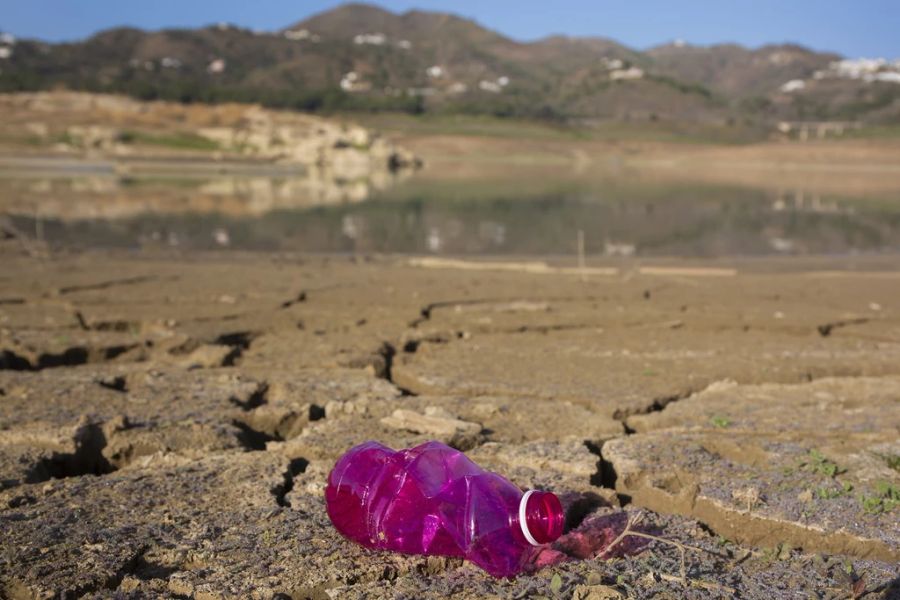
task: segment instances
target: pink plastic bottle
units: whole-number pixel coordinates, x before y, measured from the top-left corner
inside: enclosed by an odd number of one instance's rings
[[[501,476],[483,470],[460,452],[438,442],[429,442],[411,449],[395,451],[375,442],[367,442],[353,448],[340,458],[330,474],[326,494],[327,511],[333,524],[344,536],[369,548],[396,551],[403,553],[462,557],[478,565],[495,577],[512,577],[524,570],[535,547],[555,541],[562,534],[564,515],[559,499],[552,493],[533,490],[525,493]]]

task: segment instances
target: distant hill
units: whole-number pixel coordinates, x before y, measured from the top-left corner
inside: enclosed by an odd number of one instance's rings
[[[552,37],[528,43],[518,42],[456,15],[419,11],[396,14],[371,5],[347,4],[277,31],[260,33],[228,25],[189,30],[143,31],[125,28],[103,31],[80,43],[50,44],[32,40],[0,42],[0,92],[57,88],[124,93],[144,99],[160,98],[188,102],[246,101],[303,110],[384,110],[480,113],[561,119],[676,120],[705,121],[799,119],[859,119],[877,122],[900,122],[900,85],[890,74],[900,75],[900,64],[873,65],[866,73],[844,72],[834,66],[842,57],[787,44],[750,49],[734,45],[700,47],[676,43],[640,52],[608,39]]]
[[[776,90],[787,81],[809,77],[818,70],[826,69],[829,64],[840,59],[840,55],[815,52],[797,45],[772,45],[753,50],[732,44],[700,47],[677,44],[656,47],[647,52],[656,68],[680,80],[701,84],[720,93],[733,97],[764,96]]]

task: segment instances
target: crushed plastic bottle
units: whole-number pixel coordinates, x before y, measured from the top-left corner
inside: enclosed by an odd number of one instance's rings
[[[438,442],[428,442],[414,448],[396,451],[376,442],[367,442],[353,448],[338,460],[329,477],[326,492],[327,511],[332,522],[342,535],[368,548],[414,554],[462,557],[476,564],[495,577],[512,577],[524,571],[538,546],[554,542],[562,534],[564,513],[558,498],[553,493],[534,490],[524,492],[503,477],[484,470],[458,451]]]

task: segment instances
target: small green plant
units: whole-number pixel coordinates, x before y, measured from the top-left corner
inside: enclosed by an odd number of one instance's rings
[[[835,490],[830,488],[819,487],[816,491],[816,496],[820,499],[832,499],[837,497],[841,495],[839,490]]]
[[[860,495],[860,501],[863,511],[868,514],[880,514],[883,510],[881,498],[872,496]]]
[[[884,481],[881,481],[876,484],[876,491],[884,497],[888,497],[895,500],[900,500],[900,487],[892,483]]]
[[[887,455],[879,454],[877,456],[885,461],[888,467],[895,471],[900,472],[900,455],[895,455],[891,454]]]
[[[552,578],[549,586],[551,591],[555,594],[559,593],[562,586],[562,579],[559,573],[555,573]]]
[[[855,600],[866,595],[866,588],[865,575],[861,575],[856,572],[854,566],[851,562],[847,561],[843,566],[843,575],[846,582],[850,589],[850,598]]]
[[[822,453],[815,449],[810,449],[808,456],[807,467],[815,473],[832,478],[843,472],[837,464],[827,459]]]
[[[710,418],[710,422],[714,427],[719,428],[726,428],[731,425],[732,421],[726,417],[722,416],[714,416]]]
[[[760,562],[764,565],[769,565],[773,563],[778,559],[778,555],[780,551],[780,547],[765,547],[761,549],[760,556]]]
[[[873,494],[869,495],[861,494],[859,498],[864,514],[878,514],[890,512],[900,506],[900,487],[894,484],[883,481],[877,483]]]
[[[116,141],[123,144],[130,144],[134,143],[138,136],[135,132],[128,130],[124,130],[119,132],[116,136]]]
[[[841,488],[837,489],[829,487],[821,487],[817,489],[817,496],[821,499],[826,499],[826,500],[838,498],[844,496],[853,490],[853,486],[848,482],[844,482]]]
[[[276,535],[274,531],[270,530],[266,530],[261,537],[262,544],[266,546],[271,547],[276,539]]]

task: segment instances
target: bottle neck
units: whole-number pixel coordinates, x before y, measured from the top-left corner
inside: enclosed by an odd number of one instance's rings
[[[559,538],[562,533],[564,521],[564,513],[560,501],[553,493],[536,490],[529,490],[523,495],[519,505],[517,522],[523,536],[526,541],[533,546],[538,546],[550,543]]]

